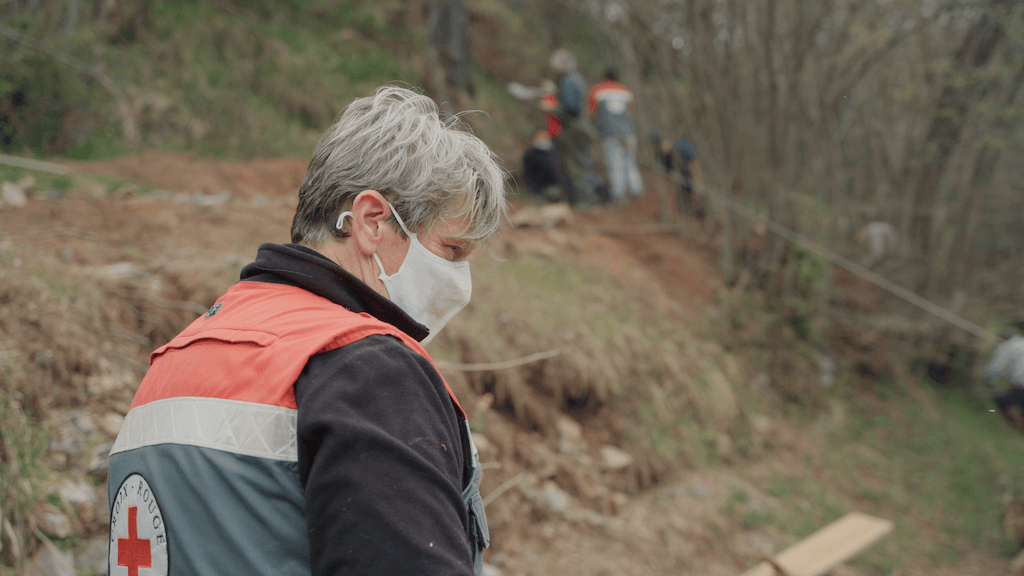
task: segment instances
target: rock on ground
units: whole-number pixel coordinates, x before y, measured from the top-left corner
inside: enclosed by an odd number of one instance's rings
[[[67,515],[62,512],[55,510],[50,510],[42,513],[39,523],[41,529],[47,534],[54,538],[61,539],[70,536],[72,532],[72,525],[70,520]]]
[[[3,204],[19,207],[24,207],[27,203],[27,194],[17,185],[13,183],[5,181],[0,186],[0,198]]]
[[[119,433],[124,421],[124,416],[115,412],[111,412],[106,414],[99,419],[99,427],[110,437],[116,437]]]
[[[544,499],[550,511],[555,514],[562,513],[567,508],[569,501],[569,495],[552,482],[548,482],[545,487],[543,494]]]
[[[582,437],[582,426],[574,420],[564,415],[559,415],[556,420],[556,428],[559,432],[560,436],[572,442],[578,442]]]
[[[482,576],[504,576],[501,570],[495,566],[491,564],[484,562],[482,570]]]
[[[91,484],[83,481],[74,482],[70,480],[65,480],[58,491],[61,497],[70,504],[92,506],[96,498],[96,496]]]
[[[108,543],[106,538],[96,538],[86,542],[76,556],[76,561],[83,574],[106,574],[108,567]]]
[[[90,474],[105,478],[109,467],[109,453],[113,446],[113,443],[108,442],[100,444],[93,448],[92,452],[92,456],[88,465],[87,470]]]
[[[521,208],[510,218],[514,227],[536,227],[551,228],[572,222],[573,216],[572,210],[567,203],[557,203],[540,207],[530,206]]]
[[[60,550],[51,545],[44,548],[42,552],[37,559],[36,564],[41,572],[47,576],[77,576],[74,566],[74,559],[72,553]]]
[[[628,453],[614,446],[605,445],[600,448],[600,452],[602,457],[604,466],[610,469],[621,469],[633,464],[633,457]]]
[[[34,177],[30,176],[26,176],[17,182],[16,184],[26,195],[34,193],[35,188],[35,181]]]

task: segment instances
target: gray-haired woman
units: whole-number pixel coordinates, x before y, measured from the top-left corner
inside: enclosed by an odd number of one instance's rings
[[[356,99],[320,139],[301,187],[289,245],[263,244],[236,284],[185,331],[156,351],[112,452],[108,488],[112,504],[109,565],[127,567],[130,575],[143,566],[162,574],[324,575],[329,574],[479,574],[489,536],[479,493],[480,466],[463,411],[423,347],[470,299],[471,286],[467,256],[495,233],[506,212],[504,172],[492,152],[453,117],[442,117],[433,101],[410,90],[384,86],[372,97]]]

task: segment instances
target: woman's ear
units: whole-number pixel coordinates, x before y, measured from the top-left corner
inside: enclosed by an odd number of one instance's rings
[[[387,226],[386,221],[392,212],[386,199],[377,190],[365,190],[358,194],[353,202],[352,210],[353,216],[352,237],[363,256],[369,258],[378,251],[379,244],[383,240]]]

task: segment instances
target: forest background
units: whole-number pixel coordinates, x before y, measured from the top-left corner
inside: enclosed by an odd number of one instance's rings
[[[585,77],[595,79],[611,65],[637,95],[636,125],[642,137],[654,132],[692,140],[711,187],[830,248],[848,253],[853,231],[872,219],[893,223],[900,232],[900,259],[884,271],[896,282],[980,323],[1024,322],[1021,261],[1024,215],[1020,180],[1022,141],[1020,102],[1024,70],[1020,5],[1009,1],[717,0],[630,2],[592,0],[447,2],[177,2],[94,0],[15,0],[4,5],[5,66],[0,75],[0,145],[8,152],[100,159],[141,146],[184,150],[203,155],[244,157],[307,156],[319,132],[350,99],[389,79],[421,87],[456,110],[483,109],[493,116],[481,125],[481,135],[515,167],[525,137],[539,122],[537,115],[512,101],[500,88],[510,80],[534,85],[550,74],[545,65],[552,48],[564,46],[578,53]],[[759,287],[788,262],[792,271],[782,276],[784,294],[792,294],[801,275],[783,240],[771,235],[771,247],[754,256],[743,250],[754,230],[740,224],[722,266],[727,274],[746,275]],[[805,292],[826,291],[832,271],[826,268]],[[903,324],[914,341],[921,330]],[[932,337],[919,344],[936,347]]]

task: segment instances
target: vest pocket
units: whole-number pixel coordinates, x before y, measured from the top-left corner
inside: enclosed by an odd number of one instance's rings
[[[478,490],[471,498],[470,507],[472,519],[475,524],[477,533],[479,549],[488,548],[490,541],[489,530],[487,524],[486,516],[484,510],[484,506]]]
[[[198,341],[206,341],[225,342],[235,344],[248,344],[260,347],[270,346],[278,337],[266,332],[251,330],[240,330],[219,328],[215,329],[205,330],[189,335],[180,335],[155,351],[151,355],[151,361],[168,351],[172,349],[182,349]]]

